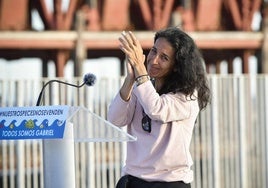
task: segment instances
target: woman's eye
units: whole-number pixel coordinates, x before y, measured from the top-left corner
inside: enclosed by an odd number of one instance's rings
[[[169,61],[168,57],[164,56],[161,56],[161,59],[164,61]]]
[[[153,49],[152,47],[151,52],[156,53],[156,49],[154,47]]]

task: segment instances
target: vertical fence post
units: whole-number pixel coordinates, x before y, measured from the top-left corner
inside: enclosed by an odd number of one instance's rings
[[[239,138],[240,158],[240,182],[241,188],[246,188],[248,187],[247,180],[247,169],[248,171],[247,164],[247,149],[246,145],[247,141],[247,122],[245,121],[247,116],[246,111],[246,107],[245,103],[247,100],[245,96],[246,95],[245,84],[245,77],[239,77],[238,80],[239,83],[238,84],[239,90],[238,88],[239,95],[239,99],[238,97],[239,103],[239,126]]]
[[[264,140],[266,148],[265,153],[266,157],[265,155],[265,168],[264,168],[266,173],[265,174],[265,181],[266,185],[263,187],[267,187],[268,185],[268,138],[267,140],[268,132],[268,125],[267,127],[268,123],[268,101],[267,97],[265,99],[265,108],[264,106],[265,112],[265,119],[264,123],[265,129],[266,130],[265,133],[265,140]],[[266,96],[268,96],[268,77],[266,76],[267,77],[263,77],[264,81],[264,87],[265,85],[264,90],[265,90],[264,92],[264,96]]]
[[[22,140],[17,140],[16,143],[16,152],[19,154],[16,156],[17,166],[17,170],[18,168],[17,175],[17,182],[16,184],[18,188],[24,188],[26,184],[25,178],[25,174],[26,170],[25,171],[26,166],[25,161],[25,147],[26,141]],[[16,82],[16,87],[15,91],[16,99],[17,106],[23,106],[24,104],[24,93],[23,95],[16,91],[23,91],[23,90],[25,87],[25,82],[24,82],[21,80],[20,80]]]
[[[219,136],[219,119],[218,115],[219,115],[218,111],[219,107],[218,105],[219,103],[219,99],[217,87],[218,83],[218,77],[214,76],[212,77],[211,78],[211,91],[213,95],[212,98],[212,114],[211,112],[212,118],[211,116],[213,126],[211,126],[212,130],[212,144],[213,168],[213,180],[214,184],[213,188],[219,188],[221,187],[220,172],[220,155]]]

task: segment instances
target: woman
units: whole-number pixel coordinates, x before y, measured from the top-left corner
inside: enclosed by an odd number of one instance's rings
[[[140,188],[144,187],[148,188],[158,187],[171,188],[190,187],[190,184],[193,180],[193,173],[190,168],[193,163],[189,150],[192,133],[199,111],[205,108],[209,101],[210,95],[203,61],[200,53],[193,40],[186,33],[175,27],[159,31],[155,34],[154,43],[147,57],[146,66],[145,63],[145,58],[140,44],[132,32],[125,33],[124,31],[119,39],[120,43],[120,49],[125,53],[127,60],[127,74],[123,84],[115,98],[110,105],[108,113],[108,120],[117,126],[121,127],[126,125],[129,133],[137,137],[137,142],[128,142],[127,147],[127,155],[126,164],[123,169],[123,176],[118,183],[116,187]]]

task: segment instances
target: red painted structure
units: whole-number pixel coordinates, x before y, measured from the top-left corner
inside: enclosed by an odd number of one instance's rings
[[[77,58],[72,56],[74,51],[77,57],[84,47],[87,58],[93,58],[107,56],[115,56],[123,60],[123,55],[118,49],[117,39],[122,30],[133,30],[137,33],[146,53],[152,44],[153,31],[170,26],[179,26],[193,36],[202,52],[207,65],[216,65],[218,73],[218,64],[223,60],[227,60],[230,66],[228,71],[232,74],[232,68],[231,63],[235,57],[240,57],[243,61],[243,73],[249,72],[248,59],[249,55],[256,55],[261,60],[259,72],[268,72],[267,64],[262,55],[268,49],[265,45],[266,36],[264,26],[259,32],[252,31],[251,26],[254,13],[258,11],[265,17],[266,8],[265,3],[261,0],[143,0],[70,0],[67,11],[62,10],[63,0],[53,0],[53,11],[50,11],[46,0],[0,0],[0,58],[13,59],[24,57],[40,57],[43,61],[43,73],[46,77],[46,64],[49,60],[53,60],[56,65],[57,76],[63,76],[63,69],[67,60],[71,58],[78,61]],[[30,14],[33,9],[37,10],[44,24],[45,29],[41,32],[33,31],[31,27],[31,19]],[[86,20],[84,25],[77,26],[79,22],[79,15]]]

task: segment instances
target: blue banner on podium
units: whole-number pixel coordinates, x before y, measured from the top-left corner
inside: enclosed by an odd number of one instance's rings
[[[0,108],[0,140],[6,140],[29,139],[58,139],[63,138],[66,121],[69,111],[69,106],[36,106],[34,107],[8,107]]]

